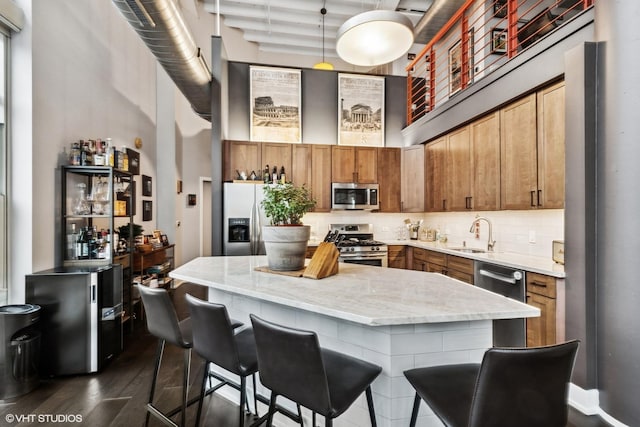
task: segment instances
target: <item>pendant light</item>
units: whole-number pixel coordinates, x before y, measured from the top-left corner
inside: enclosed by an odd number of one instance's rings
[[[325,61],[325,16],[327,11],[324,5],[326,5],[326,0],[323,6],[320,11],[322,18],[322,62],[316,63],[313,67],[314,69],[327,70],[333,70],[334,66],[330,63]]]
[[[346,21],[338,30],[336,50],[339,56],[348,63],[359,66],[375,66],[391,62],[403,55],[409,50],[414,40],[414,33],[413,26],[409,18],[398,12],[386,10],[371,10],[354,16]]]

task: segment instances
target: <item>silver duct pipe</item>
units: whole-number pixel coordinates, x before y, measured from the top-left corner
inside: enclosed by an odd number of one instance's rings
[[[191,104],[194,111],[200,116],[207,120],[211,121],[211,73],[203,57],[173,0],[112,0],[114,4],[142,39],[177,86]]]
[[[415,43],[428,44],[438,32],[460,8],[464,4],[465,0],[434,0],[429,8],[414,28]]]

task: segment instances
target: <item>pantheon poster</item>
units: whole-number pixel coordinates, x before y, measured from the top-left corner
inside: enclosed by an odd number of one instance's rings
[[[384,77],[343,74],[339,74],[338,91],[338,114],[339,126],[338,145],[384,147]]]
[[[292,69],[250,66],[250,87],[251,107],[250,136],[252,141],[274,142],[301,143],[301,71]]]

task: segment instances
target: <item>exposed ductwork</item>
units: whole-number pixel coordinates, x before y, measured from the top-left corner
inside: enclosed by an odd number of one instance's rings
[[[466,0],[434,0],[429,8],[420,20],[414,27],[415,43],[424,44],[428,44],[438,32],[462,6]]]
[[[198,115],[207,120],[211,121],[211,72],[194,40],[173,0],[112,0],[114,4],[146,44],[173,81],[191,104],[192,108]]]

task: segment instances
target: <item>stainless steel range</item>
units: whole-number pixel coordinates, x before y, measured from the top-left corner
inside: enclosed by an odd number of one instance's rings
[[[373,240],[373,224],[331,224],[329,233],[326,237],[335,243],[340,253],[339,262],[362,264],[383,267],[388,267],[388,250],[386,244],[379,241]]]

